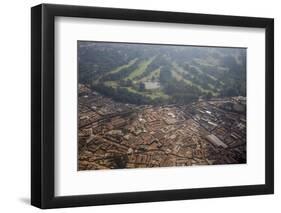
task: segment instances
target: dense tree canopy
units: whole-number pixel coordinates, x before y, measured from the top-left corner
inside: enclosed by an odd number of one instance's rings
[[[118,101],[139,104],[185,103],[196,101],[199,97],[209,99],[216,97],[246,96],[246,49],[240,48],[197,47],[192,46],[160,45],[139,44],[100,42],[86,42],[80,41],[78,44],[78,60],[79,82],[89,84],[97,91]]]

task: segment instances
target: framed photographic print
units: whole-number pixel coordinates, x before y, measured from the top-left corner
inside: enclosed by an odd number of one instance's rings
[[[32,59],[31,68],[32,84],[31,197],[32,205],[42,208],[52,208],[97,205],[146,202],[249,195],[272,194],[274,190],[274,25],[273,19],[265,18],[229,16],[171,12],[43,4],[31,8],[31,19]]]

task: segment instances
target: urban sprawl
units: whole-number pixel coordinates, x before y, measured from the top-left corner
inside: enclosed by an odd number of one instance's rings
[[[78,102],[79,106],[78,119],[78,170],[116,169],[129,168],[167,167],[176,166],[208,165],[227,164],[233,164],[246,163],[246,101],[245,97],[218,98],[213,98],[209,100],[200,100],[194,103],[183,105],[168,105],[162,106],[126,104],[117,102],[94,91],[85,85],[79,84]]]

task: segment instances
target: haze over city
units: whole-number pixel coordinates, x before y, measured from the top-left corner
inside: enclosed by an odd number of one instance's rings
[[[246,163],[246,48],[211,47],[122,43],[78,41],[78,73],[79,77],[78,94],[78,170],[117,169],[204,165],[233,164]]]

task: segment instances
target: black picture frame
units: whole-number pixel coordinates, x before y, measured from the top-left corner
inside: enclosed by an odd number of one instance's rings
[[[74,6],[46,4],[42,4],[31,8],[31,113],[31,204],[42,209],[51,208],[84,206],[114,204],[148,202],[176,200],[206,198],[268,194],[274,193],[274,20],[270,18],[264,18],[233,16],[201,14],[172,12],[108,8],[96,7]],[[216,187],[212,188],[184,189],[156,191],[103,194],[63,196],[57,197],[54,194],[55,185],[54,156],[55,110],[54,59],[55,61],[54,27],[55,17],[59,16],[68,17],[93,18],[137,21],[190,24],[245,27],[258,28],[264,28],[266,33],[265,62],[266,107],[265,166],[265,184],[257,185],[235,186]]]

